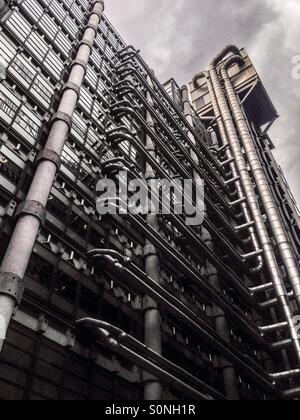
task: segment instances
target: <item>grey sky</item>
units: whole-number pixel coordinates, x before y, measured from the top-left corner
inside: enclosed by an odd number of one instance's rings
[[[144,57],[162,82],[173,76],[180,84],[189,82],[195,73],[208,67],[209,60],[222,48],[230,43],[246,48],[254,63],[280,115],[280,119],[275,124],[270,133],[277,148],[276,157],[283,168],[295,196],[300,204],[300,162],[300,121],[299,114],[300,92],[300,79],[296,80],[292,78],[292,58],[300,53],[300,0],[121,0],[106,0],[106,14],[125,40],[141,50]]]

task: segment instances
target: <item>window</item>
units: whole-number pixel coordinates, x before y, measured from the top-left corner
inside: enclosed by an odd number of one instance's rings
[[[65,17],[64,24],[65,27],[73,38],[76,38],[78,30],[78,28],[76,24],[72,18],[69,15]]]
[[[90,66],[88,66],[86,75],[86,79],[91,86],[95,89],[96,89],[97,85],[97,75],[94,69]]]
[[[17,49],[17,47],[9,41],[8,41],[4,35],[0,32],[0,65],[4,67],[4,69],[5,69],[16,53]]]
[[[15,11],[10,18],[6,21],[6,25],[10,31],[20,40],[18,41],[24,42],[31,30],[31,26],[30,25],[21,14],[17,11]]]
[[[48,70],[55,78],[57,80],[59,80],[64,66],[60,58],[51,50],[49,50],[47,56],[45,60],[45,66]]]
[[[50,82],[49,80],[45,80],[41,75],[38,75],[34,82],[33,87],[34,92],[40,96],[41,98],[47,102],[47,104],[50,104],[52,98],[54,93],[54,90],[52,86],[51,87],[49,86]]]
[[[25,1],[21,3],[21,7],[27,11],[31,17],[33,17],[35,21],[38,21],[43,14],[43,8],[34,0],[25,0]]]
[[[80,143],[84,143],[85,135],[86,137],[87,126],[86,124],[79,115],[75,112],[73,116],[73,121],[71,134],[75,136],[75,137]]]
[[[18,106],[9,98],[2,92],[0,92],[0,111],[1,111],[7,115],[10,119],[11,120],[14,116],[16,113],[18,109]]]
[[[77,174],[77,172],[79,164],[79,159],[74,152],[71,151],[69,147],[65,145],[62,154],[62,161],[63,163],[73,174]]]
[[[90,115],[93,103],[93,99],[91,94],[86,88],[82,87],[80,92],[80,96],[79,105],[80,105],[82,109],[86,111],[88,115]]]
[[[26,83],[29,85],[33,79],[36,73],[35,69],[20,55],[18,55],[11,64],[11,68],[15,70],[21,77],[21,82]]]
[[[30,112],[24,105],[19,112],[16,118],[16,124],[17,124],[33,138],[37,138],[39,130],[41,124],[37,124],[37,122],[32,119],[29,115]]]

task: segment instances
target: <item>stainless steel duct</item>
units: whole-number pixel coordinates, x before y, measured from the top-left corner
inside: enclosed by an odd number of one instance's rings
[[[44,149],[38,159],[37,168],[25,201],[20,205],[17,211],[18,220],[15,227],[8,247],[1,266],[0,279],[1,292],[0,297],[0,316],[4,331],[0,332],[5,335],[12,315],[16,305],[20,302],[22,296],[23,280],[40,227],[45,217],[45,210],[53,183],[60,164],[60,158],[66,139],[71,128],[72,118],[79,96],[89,58],[91,54],[94,41],[104,8],[104,0],[96,0],[92,4],[91,11],[76,57],[72,64],[69,78],[67,83],[64,87],[58,110],[52,119],[52,126]],[[2,348],[4,340],[0,339],[0,351]]]
[[[196,400],[227,400],[223,395],[207,385],[200,380],[183,369],[164,358],[159,354],[118,328],[108,323],[90,318],[87,318],[76,321],[77,327],[90,329],[96,333],[96,337],[113,352],[130,361],[148,372],[152,375],[156,376],[187,397]]]
[[[128,258],[113,250],[97,249],[89,252],[90,257],[108,265],[101,265],[102,268],[108,270],[112,274],[116,275],[121,283],[128,284],[128,282],[141,293],[145,293],[153,298],[159,305],[162,309],[180,321],[185,326],[191,330],[194,334],[217,352],[229,360],[238,368],[242,370],[269,393],[277,398],[280,393],[272,386],[270,376],[260,366],[245,355],[237,348],[223,340],[210,325],[200,316],[194,312],[187,306],[154,281],[148,276]]]
[[[266,263],[274,286],[275,292],[289,326],[290,332],[298,362],[300,363],[300,345],[296,329],[295,328],[292,311],[290,307],[290,302],[273,249],[260,209],[257,197],[247,167],[236,130],[226,98],[215,67],[219,60],[225,58],[228,53],[233,50],[236,55],[236,48],[228,47],[210,64],[209,73],[212,84],[225,127],[229,144],[231,148],[239,174],[247,202],[251,211],[264,253]],[[225,83],[229,89],[228,80],[231,84],[225,69],[221,71],[225,79]],[[254,148],[254,158],[256,164],[257,156]],[[252,154],[249,156],[251,158]]]
[[[235,179],[234,186],[235,184],[237,195],[239,200],[243,200],[244,194],[240,180],[239,174],[235,164],[234,157],[231,150],[227,145],[229,146],[227,135],[224,125],[215,93],[207,72],[203,72],[196,75],[193,81],[196,87],[198,80],[202,77],[206,77],[207,84],[212,103],[214,113],[216,118],[219,131],[222,142],[225,149],[224,150],[229,163],[229,165],[231,172],[232,178]],[[241,205],[242,212],[245,220],[249,227],[248,229],[251,241],[253,245],[254,251],[258,251],[261,249],[254,227],[249,225],[252,223],[252,218],[248,208],[247,202],[242,201],[240,205]],[[252,268],[252,272],[257,273],[261,271],[264,264],[262,256],[257,256],[257,266]]]
[[[227,63],[221,65],[221,75],[224,81],[225,87],[230,105],[239,134],[256,184],[277,245],[280,254],[287,273],[288,278],[294,291],[294,298],[297,304],[300,310],[300,273],[298,263],[295,257],[286,231],[274,200],[267,180],[258,156],[254,143],[243,114],[238,97],[235,91],[227,71],[227,68],[236,62],[240,65],[242,61],[239,55],[236,57],[231,57]]]

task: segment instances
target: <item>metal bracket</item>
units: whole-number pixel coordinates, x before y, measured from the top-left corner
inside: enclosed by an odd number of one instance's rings
[[[20,303],[23,295],[24,290],[23,281],[20,277],[12,273],[0,273],[0,295],[3,294],[11,297],[15,300],[16,304],[18,307]]]
[[[84,70],[84,71],[86,75],[87,69],[87,64],[84,60],[77,58],[75,58],[71,63],[70,67],[72,68],[73,66],[77,65],[81,66]]]
[[[45,160],[53,162],[56,166],[58,171],[60,170],[61,164],[61,159],[59,155],[54,151],[49,149],[43,149],[45,150],[41,151],[37,158],[36,163],[38,163],[41,161],[45,161]]]
[[[85,28],[86,29],[88,29],[89,28],[94,30],[96,35],[97,35],[98,31],[98,26],[94,24],[90,23],[88,23]]]
[[[143,254],[144,258],[145,258],[149,256],[157,255],[158,254],[156,248],[152,245],[146,245],[144,248]]]
[[[83,45],[85,45],[89,47],[92,53],[93,47],[93,42],[90,42],[92,41],[85,39],[83,39],[79,42],[78,47],[79,48]]]
[[[101,12],[92,11],[92,14],[95,14],[99,16],[100,19],[102,15],[102,13],[103,13],[105,9],[105,5],[103,0],[96,0],[93,2],[93,6],[95,6],[95,4],[100,3],[102,5],[103,9]]]
[[[70,82],[66,82],[68,83],[65,83],[61,91],[61,93],[65,92],[67,90],[73,90],[77,95],[79,101],[80,93],[80,87],[74,83]]]
[[[58,111],[52,116],[51,120],[51,124],[53,124],[55,121],[60,120],[66,122],[66,123],[68,126],[69,132],[71,131],[72,125],[72,118],[67,114],[63,112]]]
[[[46,216],[46,211],[44,206],[40,203],[36,201],[28,200],[23,202],[18,206],[18,207],[15,214],[15,218],[19,217],[24,214],[31,215],[37,218],[43,226],[45,224]]]

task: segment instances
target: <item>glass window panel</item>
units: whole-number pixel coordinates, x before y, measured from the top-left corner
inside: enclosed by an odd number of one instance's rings
[[[86,75],[86,79],[93,88],[96,88],[97,86],[97,75],[96,73],[91,66],[88,66]]]
[[[21,7],[25,9],[34,19],[36,21],[38,21],[43,14],[43,8],[34,0],[26,0],[21,3]]]
[[[13,58],[16,54],[17,48],[11,41],[8,41],[4,34],[0,33],[0,65],[2,65],[5,69],[9,63]]]
[[[50,5],[49,8],[53,14],[58,20],[60,22],[62,22],[64,19],[67,13],[66,12],[60,4],[55,0],[53,0]]]
[[[10,122],[15,115],[18,109],[18,102],[15,97],[15,101],[11,93],[4,88],[4,86],[1,86],[0,97],[0,110],[2,118],[4,117],[4,119],[8,122]],[[6,118],[5,118],[3,114],[5,114]]]
[[[78,31],[78,27],[74,21],[70,16],[66,16],[66,18],[64,22],[64,25],[70,34],[74,39],[76,36]]]
[[[90,114],[92,107],[93,103],[93,99],[90,92],[85,88],[83,86],[80,93],[80,98],[79,103],[82,108],[89,114]]]
[[[20,11],[15,11],[11,16],[6,22],[5,24],[10,31],[22,42],[24,42],[24,41],[29,34],[31,30],[31,26],[19,12]]]
[[[47,69],[56,79],[57,80],[59,80],[61,72],[62,72],[64,66],[60,58],[51,50],[50,49],[45,60],[45,65]]]
[[[50,81],[43,78],[43,76],[39,75],[38,75],[34,82],[33,86],[33,90],[42,98],[49,104],[54,94],[54,88],[50,85]]]
[[[58,31],[58,28],[54,21],[50,17],[48,14],[44,14],[42,18],[40,24],[40,25],[43,29],[43,30],[49,37],[52,41],[54,39]]]
[[[33,138],[37,138],[39,130],[41,123],[38,124],[30,115],[30,112],[24,105],[20,110],[17,116],[16,120],[16,124],[17,124],[22,128]]]
[[[16,71],[21,77],[20,81],[21,81],[23,85],[24,83],[29,85],[33,79],[36,73],[36,71],[33,66],[29,64],[27,60],[19,54],[15,58],[11,64],[10,69],[12,69]]]

